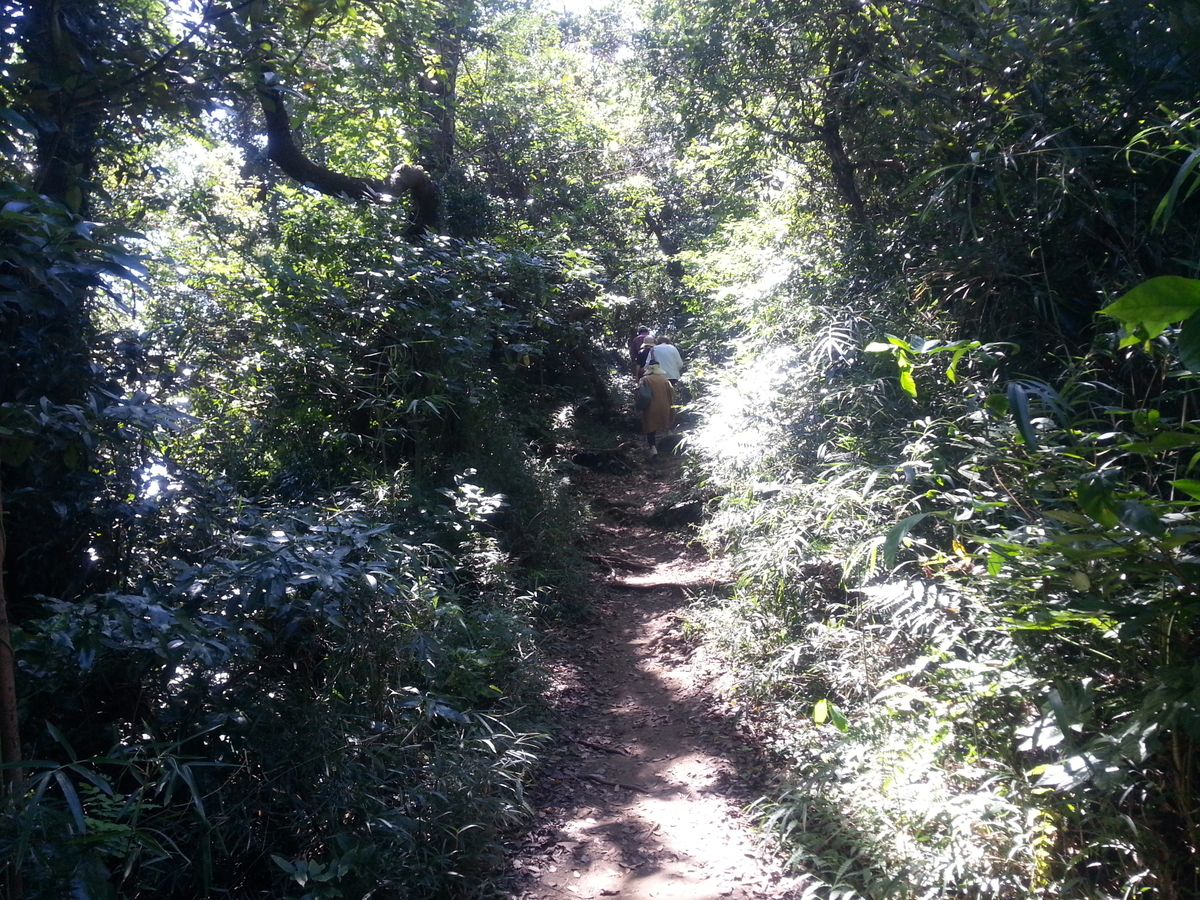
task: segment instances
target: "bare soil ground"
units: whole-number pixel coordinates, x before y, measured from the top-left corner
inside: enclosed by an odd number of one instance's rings
[[[678,479],[679,460],[668,454],[648,462],[640,445],[621,456],[633,471],[625,475],[589,470],[575,480],[596,511],[588,557],[597,565],[591,620],[550,636],[551,703],[558,718],[558,744],[529,793],[537,815],[530,829],[511,843],[508,897],[517,900],[618,897],[624,900],[765,900],[798,897],[800,881],[786,876],[771,850],[755,832],[744,807],[763,792],[764,758],[749,727],[739,722],[736,706],[723,697],[723,665],[683,633],[681,614],[693,594],[727,583],[729,573],[690,542],[690,530],[653,527],[651,516]]]

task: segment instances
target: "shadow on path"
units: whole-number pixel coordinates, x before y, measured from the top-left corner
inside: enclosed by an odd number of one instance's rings
[[[629,452],[631,474],[619,476],[587,471],[576,477],[576,488],[588,497],[596,514],[587,556],[597,566],[591,620],[550,636],[547,663],[552,676],[551,703],[558,718],[558,744],[529,792],[537,820],[511,848],[510,897],[518,900],[548,900],[562,897],[690,900],[770,898],[777,900],[798,896],[798,881],[784,876],[773,854],[761,844],[742,808],[762,793],[763,753],[721,699],[723,666],[685,636],[682,612],[692,595],[727,584],[728,572],[687,541],[689,533],[652,529],[647,521],[677,480],[679,462],[669,457],[646,462]]]

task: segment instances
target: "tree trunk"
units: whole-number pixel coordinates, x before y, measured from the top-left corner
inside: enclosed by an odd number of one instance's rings
[[[462,32],[470,19],[472,2],[463,3],[451,2],[446,14],[438,21],[439,32],[434,38],[434,56],[440,68],[434,75],[424,70],[418,74],[418,95],[424,124],[419,139],[419,155],[422,165],[436,177],[444,179],[450,173],[455,154],[456,116],[456,82],[462,55]]]
[[[856,65],[866,61],[860,57],[863,51],[851,36],[842,41],[830,55],[830,78],[822,103],[822,122],[817,128],[818,135],[829,159],[835,186],[850,211],[852,220],[859,225],[867,222],[866,208],[858,187],[855,168],[849,157],[841,131],[842,114],[850,107],[851,73]],[[848,23],[857,13],[851,10],[847,16]]]
[[[846,151],[840,128],[840,119],[837,113],[827,112],[819,129],[820,138],[829,160],[835,185],[844,202],[850,210],[852,220],[858,224],[864,224],[867,220],[866,208],[858,187],[855,168]]]
[[[15,799],[24,780],[23,771],[19,764],[23,760],[20,735],[15,678],[15,659],[12,647],[4,583],[4,570],[6,550],[6,537],[2,496],[0,494],[0,757],[6,765],[11,767],[4,770],[3,784],[7,795]],[[9,900],[19,900],[23,894],[18,859],[11,859],[3,874]]]
[[[3,762],[7,765],[18,763],[22,760],[16,697],[15,660],[11,640],[7,608],[7,600],[4,588],[4,569],[6,546],[6,535],[3,518],[4,514],[2,497],[0,497],[0,746]],[[24,780],[21,768],[10,768],[5,770],[4,783],[12,790]]]
[[[43,0],[23,4],[28,19],[23,30],[22,46],[32,70],[46,93],[43,109],[35,109],[36,153],[33,186],[36,191],[61,202],[75,214],[87,216],[88,194],[83,188],[94,172],[99,119],[104,104],[88,44],[98,11],[88,0]]]
[[[19,46],[23,61],[5,82],[10,105],[32,124],[32,151],[13,170],[27,174],[21,184],[44,199],[34,199],[45,224],[11,225],[4,233],[15,249],[0,266],[7,296],[0,307],[0,404],[83,404],[95,381],[90,350],[93,331],[90,313],[92,289],[98,281],[94,264],[84,253],[71,251],[78,217],[87,215],[101,122],[108,108],[93,50],[104,17],[91,0],[30,0],[14,5],[6,40]],[[61,458],[39,447],[37,464],[6,469],[10,497],[21,496],[21,502],[10,504],[6,614],[19,621],[29,597],[58,594],[79,573],[82,556],[78,548],[87,526],[54,510],[52,502],[68,468]]]

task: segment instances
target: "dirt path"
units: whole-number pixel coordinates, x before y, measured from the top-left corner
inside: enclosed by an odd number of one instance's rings
[[[772,854],[763,848],[742,808],[760,794],[760,754],[721,698],[721,665],[684,637],[681,612],[690,594],[727,581],[727,574],[700,549],[687,546],[688,531],[652,527],[650,519],[678,478],[678,461],[669,457],[645,462],[640,447],[622,456],[634,471],[616,476],[589,470],[575,480],[597,513],[589,556],[597,565],[594,619],[551,641],[552,703],[559,718],[559,746],[529,794],[538,816],[532,829],[513,845],[510,896],[514,900],[618,897],[624,900],[703,900],[795,897],[798,881],[784,877]]]

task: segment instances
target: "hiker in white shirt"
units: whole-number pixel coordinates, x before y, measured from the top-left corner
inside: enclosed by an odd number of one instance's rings
[[[683,361],[679,352],[672,344],[669,337],[665,335],[659,335],[655,340],[655,344],[650,354],[650,359],[661,367],[665,376],[674,384],[678,381],[681,376],[683,368]]]

